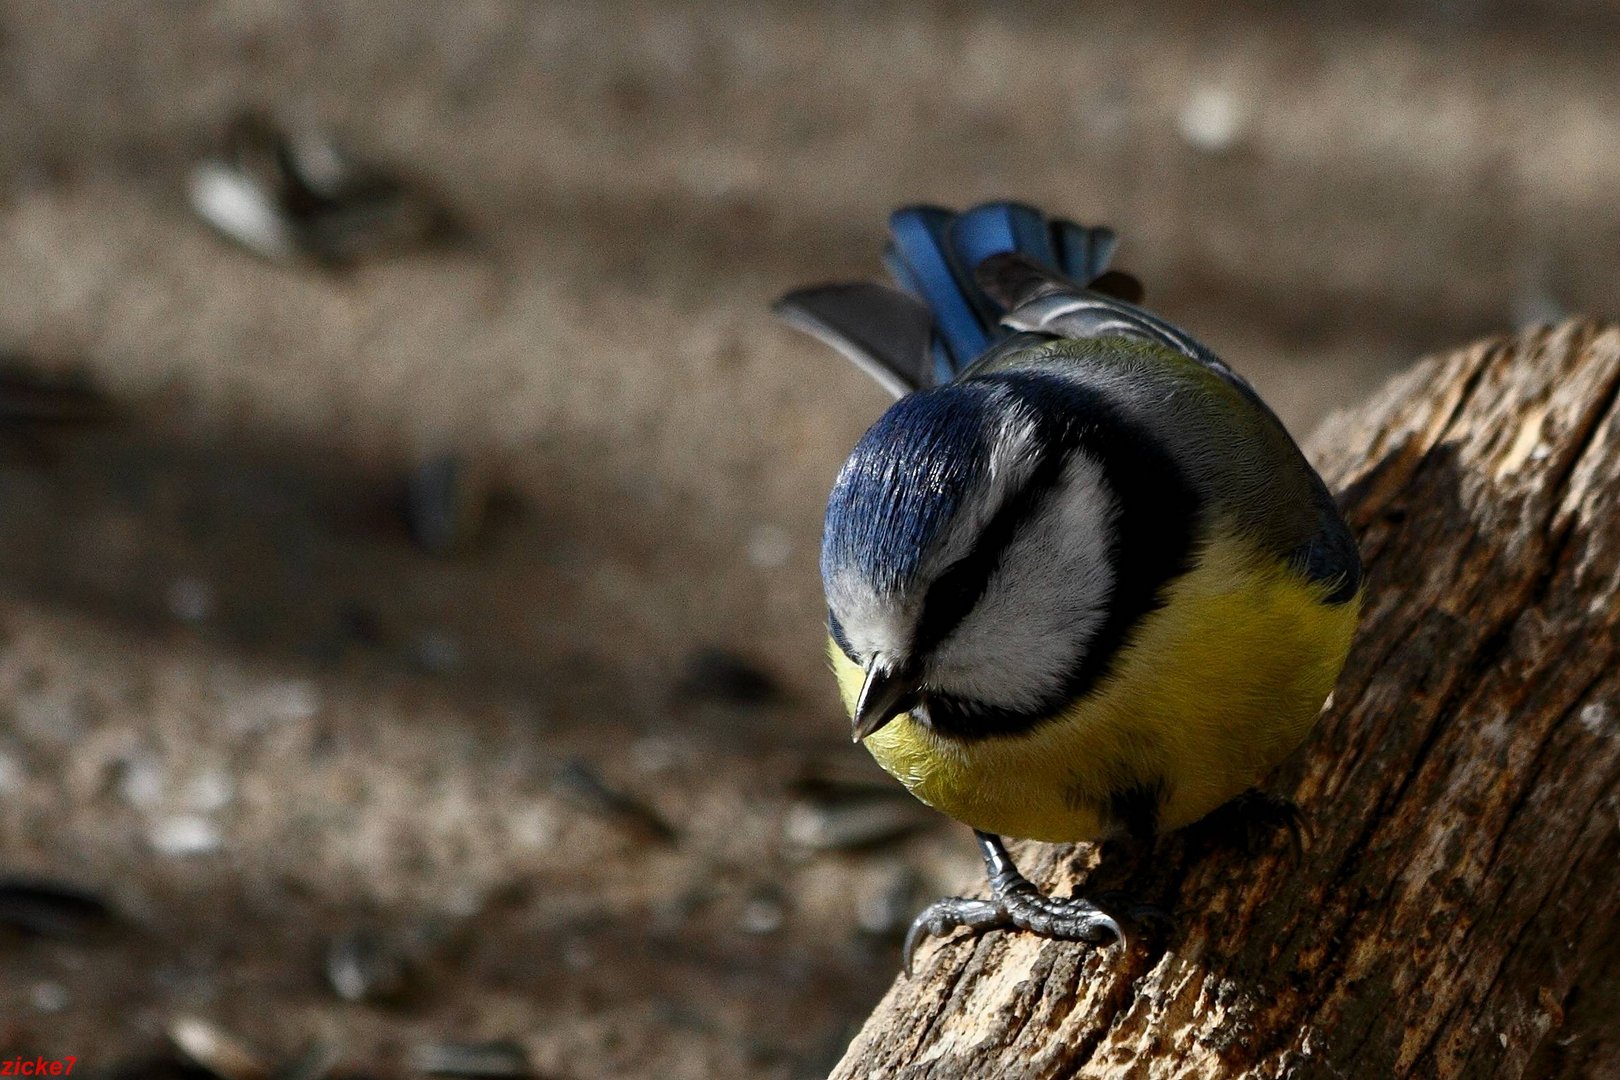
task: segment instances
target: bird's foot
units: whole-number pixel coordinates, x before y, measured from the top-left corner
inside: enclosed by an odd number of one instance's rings
[[[1014,867],[999,839],[980,833],[993,893],[990,899],[946,898],[935,902],[918,915],[909,928],[902,950],[903,968],[910,977],[916,947],[925,936],[943,936],[961,927],[977,933],[996,928],[1017,928],[1048,938],[1100,945],[1111,939],[1125,940],[1119,921],[1096,903],[1080,897],[1051,897],[1042,893]],[[1145,905],[1130,905],[1129,918],[1168,919],[1161,910]]]

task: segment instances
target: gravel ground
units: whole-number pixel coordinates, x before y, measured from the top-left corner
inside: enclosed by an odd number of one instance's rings
[[[812,850],[806,829],[852,799],[911,827],[907,805],[850,789],[882,780],[850,745],[822,664],[815,556],[822,498],[844,453],[885,403],[880,390],[764,315],[775,294],[809,280],[874,274],[882,216],[897,202],[1013,195],[1117,228],[1152,301],[1251,375],[1298,431],[1424,351],[1570,310],[1608,315],[1620,283],[1620,103],[1611,90],[1616,21],[1599,3],[1392,5],[1350,18],[1335,5],[1112,8],[1084,18],[1055,3],[988,13],[957,4],[335,3],[4,3],[0,24],[0,349],[35,376],[82,378],[107,398],[112,418],[72,424],[6,420],[0,450],[0,873],[77,882],[116,909],[111,924],[52,938],[0,931],[0,1052],[67,1055],[108,1076],[174,1072],[165,1033],[187,1016],[243,1038],[270,1069],[329,1045],[337,1075],[402,1075],[423,1040],[513,1040],[540,1073],[565,1077],[821,1076],[897,967],[893,923],[936,892],[971,885],[976,864],[964,832],[941,822],[854,852]],[[250,107],[325,132],[440,195],[466,227],[460,242],[327,272],[263,262],[221,241],[187,211],[184,177],[234,114]],[[433,556],[413,544],[398,507],[415,464],[448,455],[468,467],[467,497],[488,509],[459,551]],[[357,927],[406,956],[411,974],[398,1001],[344,1002],[323,976],[323,954]],[[776,688],[761,701],[701,660],[708,649],[744,658]],[[657,816],[674,834],[590,790],[589,774]]]

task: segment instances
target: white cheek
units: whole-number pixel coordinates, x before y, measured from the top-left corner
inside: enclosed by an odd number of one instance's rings
[[[880,595],[859,574],[845,570],[828,583],[827,596],[830,608],[837,615],[846,640],[856,656],[864,658],[880,653],[891,656],[903,654],[908,649],[912,636],[913,615],[908,608]]]
[[[1035,708],[1060,686],[1102,624],[1115,579],[1108,549],[1117,504],[1105,486],[1100,465],[1080,455],[1068,466],[1058,488],[1047,498],[1039,515],[1027,523],[1007,551],[979,603],[935,653],[928,677],[949,692],[1007,708]]]

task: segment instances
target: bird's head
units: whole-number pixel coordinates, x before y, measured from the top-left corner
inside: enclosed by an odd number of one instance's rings
[[[904,712],[945,733],[996,730],[1003,717],[1036,717],[1059,706],[1106,620],[1116,578],[1118,501],[1100,460],[1089,451],[1070,402],[1055,401],[1048,383],[982,377],[912,394],[898,401],[865,433],[835,481],[826,515],[821,565],[834,641],[866,674],[853,721],[858,741]]]

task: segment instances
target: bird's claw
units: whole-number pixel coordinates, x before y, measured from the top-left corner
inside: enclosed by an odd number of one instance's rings
[[[956,929],[966,927],[976,932],[1010,925],[1010,920],[997,901],[954,897],[936,900],[916,916],[908,929],[902,948],[902,964],[907,977],[911,977],[916,946],[924,936],[944,936]]]
[[[1082,898],[1057,898],[1044,895],[1027,882],[1022,882],[988,900],[947,898],[934,902],[914,919],[906,935],[902,953],[903,968],[908,977],[912,974],[915,949],[924,936],[943,936],[958,928],[967,928],[977,932],[995,928],[1014,927],[1045,937],[1100,945],[1112,938],[1124,943],[1125,935],[1118,921],[1096,905]]]

